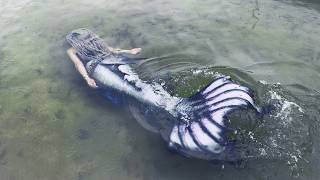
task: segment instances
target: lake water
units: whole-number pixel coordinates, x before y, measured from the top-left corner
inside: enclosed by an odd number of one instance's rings
[[[115,0],[0,0],[0,180],[105,180],[153,180],[157,179],[176,180],[182,179],[213,180],[252,180],[280,180],[292,179],[315,180],[320,178],[320,100],[320,2],[316,0],[176,0]],[[110,46],[125,48],[142,47],[141,57],[155,58],[136,67],[141,77],[148,81],[161,82],[171,93],[189,97],[212,79],[217,72],[226,75],[252,88],[260,105],[274,104],[275,110],[248,128],[244,133],[247,143],[256,149],[253,157],[240,166],[189,159],[168,151],[166,145],[160,137],[145,130],[139,125],[128,110],[115,106],[103,99],[99,93],[89,88],[77,73],[66,55],[67,44],[64,36],[70,31],[82,27],[89,28],[106,40]]]

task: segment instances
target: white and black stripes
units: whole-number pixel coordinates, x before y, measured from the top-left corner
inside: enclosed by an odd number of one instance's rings
[[[197,94],[183,102],[188,104],[191,108],[187,114],[191,117],[189,122],[182,121],[176,124],[173,128],[170,137],[170,146],[174,145],[179,150],[186,154],[191,155],[197,153],[203,154],[206,156],[212,154],[220,154],[228,144],[227,133],[235,130],[225,126],[225,116],[232,111],[241,108],[246,108],[250,107],[256,109],[252,94],[248,88],[237,84],[231,81],[229,77],[224,76],[217,79]]]
[[[222,141],[221,137],[216,129],[211,133],[208,129],[209,128],[204,129],[202,124],[198,122],[194,122],[188,126],[185,124],[181,124],[174,127],[172,133],[171,131],[170,139],[171,143],[172,143],[179,149],[183,151],[189,151],[205,153],[219,153],[223,150],[223,146],[226,144]]]

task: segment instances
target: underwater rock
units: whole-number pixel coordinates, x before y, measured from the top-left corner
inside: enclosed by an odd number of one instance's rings
[[[87,179],[90,174],[91,173],[85,172],[79,172],[78,175],[78,180],[83,180]]]
[[[3,166],[4,165],[8,162],[5,160],[6,153],[7,155],[7,151],[4,147],[4,149],[0,150],[0,162]]]
[[[62,120],[66,118],[66,114],[64,110],[61,109],[59,110],[55,113],[55,117],[60,120]]]
[[[23,150],[19,150],[16,155],[17,155],[17,157],[23,158],[24,157],[24,153]]]
[[[80,129],[77,131],[77,133],[76,137],[81,140],[85,140],[89,138],[90,136],[90,134],[88,130]]]
[[[43,75],[44,71],[42,70],[44,69],[39,68],[35,69],[35,72],[39,75]]]
[[[28,105],[23,109],[25,110],[23,110],[26,115],[28,116],[32,116],[32,107],[29,105]]]

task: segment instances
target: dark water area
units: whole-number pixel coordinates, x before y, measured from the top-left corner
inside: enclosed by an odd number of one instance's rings
[[[84,0],[0,0],[0,180],[41,180],[70,179],[74,180],[127,179],[189,179],[217,179],[226,180],[231,179],[256,180],[281,179],[317,180],[320,176],[320,121],[320,81],[320,2],[316,0],[272,0],[268,1],[254,0],[207,0],[203,1],[189,0],[166,1],[124,0],[119,1],[103,0],[88,1]],[[215,163],[186,158],[168,151],[165,143],[158,135],[148,132],[139,125],[128,109],[116,106],[102,98],[101,94],[89,88],[77,73],[66,54],[67,44],[64,36],[72,30],[81,27],[85,27],[99,34],[110,46],[124,48],[142,47],[142,51],[139,57],[151,58],[134,66],[141,78],[151,83],[156,82],[162,85],[172,94],[187,97],[197,92],[219,74],[229,75],[236,81],[253,89],[259,106],[274,104],[274,110],[258,120],[248,118],[248,122],[238,122],[232,125],[241,127],[240,141],[253,149],[244,163],[239,165]]]
[[[280,0],[278,1],[290,4],[297,6],[303,6],[311,9],[315,9],[319,11],[320,9],[320,1],[318,0]]]

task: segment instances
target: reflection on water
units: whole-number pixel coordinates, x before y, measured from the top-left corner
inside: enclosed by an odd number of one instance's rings
[[[279,1],[290,4],[297,6],[303,6],[308,8],[315,9],[319,11],[320,9],[320,2],[317,0],[279,0]]]
[[[118,1],[104,0],[91,1],[79,0],[46,0],[42,1],[30,0],[0,0],[0,9],[0,171],[1,179],[42,179],[173,179],[266,179],[317,179],[320,165],[319,111],[320,85],[318,81],[320,74],[320,36],[319,3],[315,0],[266,1],[256,0],[213,0],[201,1],[189,0],[165,1],[125,0]],[[85,26],[99,34],[112,46],[125,48],[143,47],[141,57],[152,58],[145,61],[139,61],[135,67],[142,78],[150,82],[160,82],[170,93],[188,97],[207,84],[218,73],[229,75],[235,80],[248,86],[255,91],[255,96],[260,105],[274,104],[275,109],[253,125],[244,126],[239,139],[254,149],[252,157],[240,167],[229,164],[213,163],[185,158],[167,151],[165,143],[158,136],[144,130],[135,120],[127,109],[116,106],[102,99],[99,93],[88,88],[76,72],[67,57],[65,51],[68,47],[65,41],[65,36],[70,30]]]

